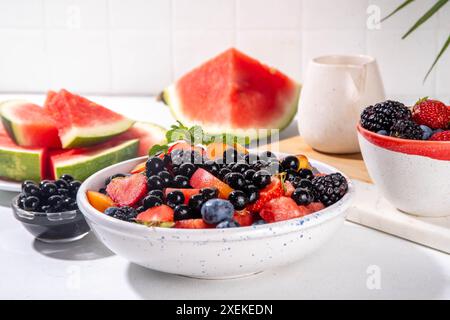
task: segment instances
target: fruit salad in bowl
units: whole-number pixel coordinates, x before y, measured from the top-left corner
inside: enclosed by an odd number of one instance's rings
[[[155,270],[201,278],[226,278],[251,274],[294,261],[313,251],[336,231],[344,220],[344,214],[350,203],[353,188],[349,180],[335,169],[320,162],[312,161],[301,155],[278,155],[272,152],[252,153],[237,145],[229,146],[220,154],[211,159],[210,147],[194,146],[185,142],[176,142],[165,151],[149,157],[127,161],[102,170],[85,181],[78,192],[78,203],[90,226],[98,236],[111,250],[133,262]]]
[[[407,107],[401,102],[389,100],[365,108],[361,115],[361,120],[357,127],[359,141],[362,153],[370,175],[382,193],[394,206],[402,211],[419,216],[435,217],[450,216],[450,107],[437,100],[425,98],[419,100],[413,107]]]

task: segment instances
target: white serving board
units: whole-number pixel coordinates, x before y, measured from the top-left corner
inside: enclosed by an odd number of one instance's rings
[[[446,253],[450,253],[450,216],[439,218],[427,218],[410,215],[402,212],[397,209],[382,197],[375,185],[355,180],[354,180],[356,192],[355,200],[347,215],[347,220],[375,229],[427,246],[442,251]]]

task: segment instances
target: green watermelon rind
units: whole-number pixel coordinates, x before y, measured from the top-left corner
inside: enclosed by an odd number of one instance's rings
[[[29,103],[28,101],[19,99],[10,100],[4,101],[0,103],[0,114],[1,120],[5,129],[12,140],[19,145],[23,145],[27,143],[22,135],[22,131],[18,119],[14,119],[13,115],[9,114],[9,108],[17,106],[21,104],[25,104]]]
[[[168,106],[173,117],[181,122],[185,125],[188,126],[198,125],[199,123],[192,121],[183,114],[176,90],[176,83],[166,88],[161,95],[161,101]],[[263,129],[278,129],[281,131],[288,127],[289,125],[295,117],[298,107],[298,102],[300,97],[301,85],[297,83],[296,86],[296,91],[291,102],[288,103],[286,110],[289,110],[283,116],[272,123],[268,124],[267,128],[260,128]],[[233,134],[237,136],[245,136],[251,139],[258,139],[267,137],[271,134],[271,130],[261,130],[241,129],[209,126],[204,124],[200,124],[205,132],[212,134],[224,133],[224,132]]]
[[[34,149],[26,150],[19,148],[0,146],[0,157],[1,161],[0,168],[0,177],[16,181],[30,180],[39,181],[43,179],[41,175],[41,169],[43,165],[43,151],[40,149],[32,150]]]
[[[92,155],[88,155],[72,156],[65,160],[56,161],[53,165],[53,173],[55,177],[59,177],[63,174],[70,174],[76,179],[82,181],[84,180],[96,172],[108,166],[136,157],[138,152],[139,142],[138,138],[124,142],[116,146]]]
[[[60,136],[61,141],[63,149],[92,146],[108,140],[127,131],[136,122],[128,118],[124,118],[123,120],[115,122],[110,124],[98,126],[84,127],[73,127],[67,132],[61,135]]]

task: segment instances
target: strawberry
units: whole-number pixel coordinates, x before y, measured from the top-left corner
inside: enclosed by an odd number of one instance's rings
[[[321,210],[325,208],[325,205],[320,202],[312,202],[306,206],[307,208],[311,213]]]
[[[132,206],[136,204],[144,197],[147,192],[147,181],[146,177],[142,174],[133,174],[133,175],[125,177],[114,178],[108,185],[106,189],[107,193],[112,200],[119,206]]]
[[[429,140],[436,141],[450,141],[450,130],[445,130],[447,131],[438,132],[432,135]]]
[[[248,206],[247,209],[252,212],[259,212],[263,207],[266,203],[275,198],[276,198],[280,197],[284,195],[284,190],[281,183],[280,179],[276,178],[272,178],[272,180],[270,184],[261,190],[260,191],[260,195],[258,200],[254,203]]]
[[[175,228],[192,229],[198,229],[213,228],[214,226],[207,224],[201,219],[187,219],[183,220],[180,220],[175,222]]]
[[[137,221],[141,223],[152,224],[164,222],[173,222],[174,218],[174,213],[173,209],[166,205],[159,205],[161,206],[156,206],[146,210],[137,215],[136,220]]]
[[[238,222],[240,226],[244,227],[245,226],[249,226],[253,224],[254,220],[254,214],[249,211],[245,209],[243,210],[234,212],[233,219],[237,222]]]
[[[418,101],[414,106],[412,112],[412,117],[413,121],[420,125],[425,125],[433,129],[445,129],[448,127],[450,120],[450,115],[447,106],[443,103],[437,100],[427,99],[429,98],[423,98]]]
[[[287,220],[300,217],[305,215],[309,213],[309,211],[306,207],[302,206],[302,208],[298,206],[292,198],[288,197],[279,197],[271,200],[264,205],[260,212],[260,216],[267,222],[275,222],[280,221]]]

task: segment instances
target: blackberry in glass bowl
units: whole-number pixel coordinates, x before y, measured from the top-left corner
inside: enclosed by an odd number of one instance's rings
[[[13,199],[11,204],[15,218],[22,223],[25,228],[38,240],[49,243],[64,243],[78,240],[84,237],[90,230],[83,216],[79,210],[76,201],[76,194],[81,183],[75,180],[70,175],[64,175],[59,179],[54,181],[44,180],[38,184],[32,181],[23,181],[21,193]]]

